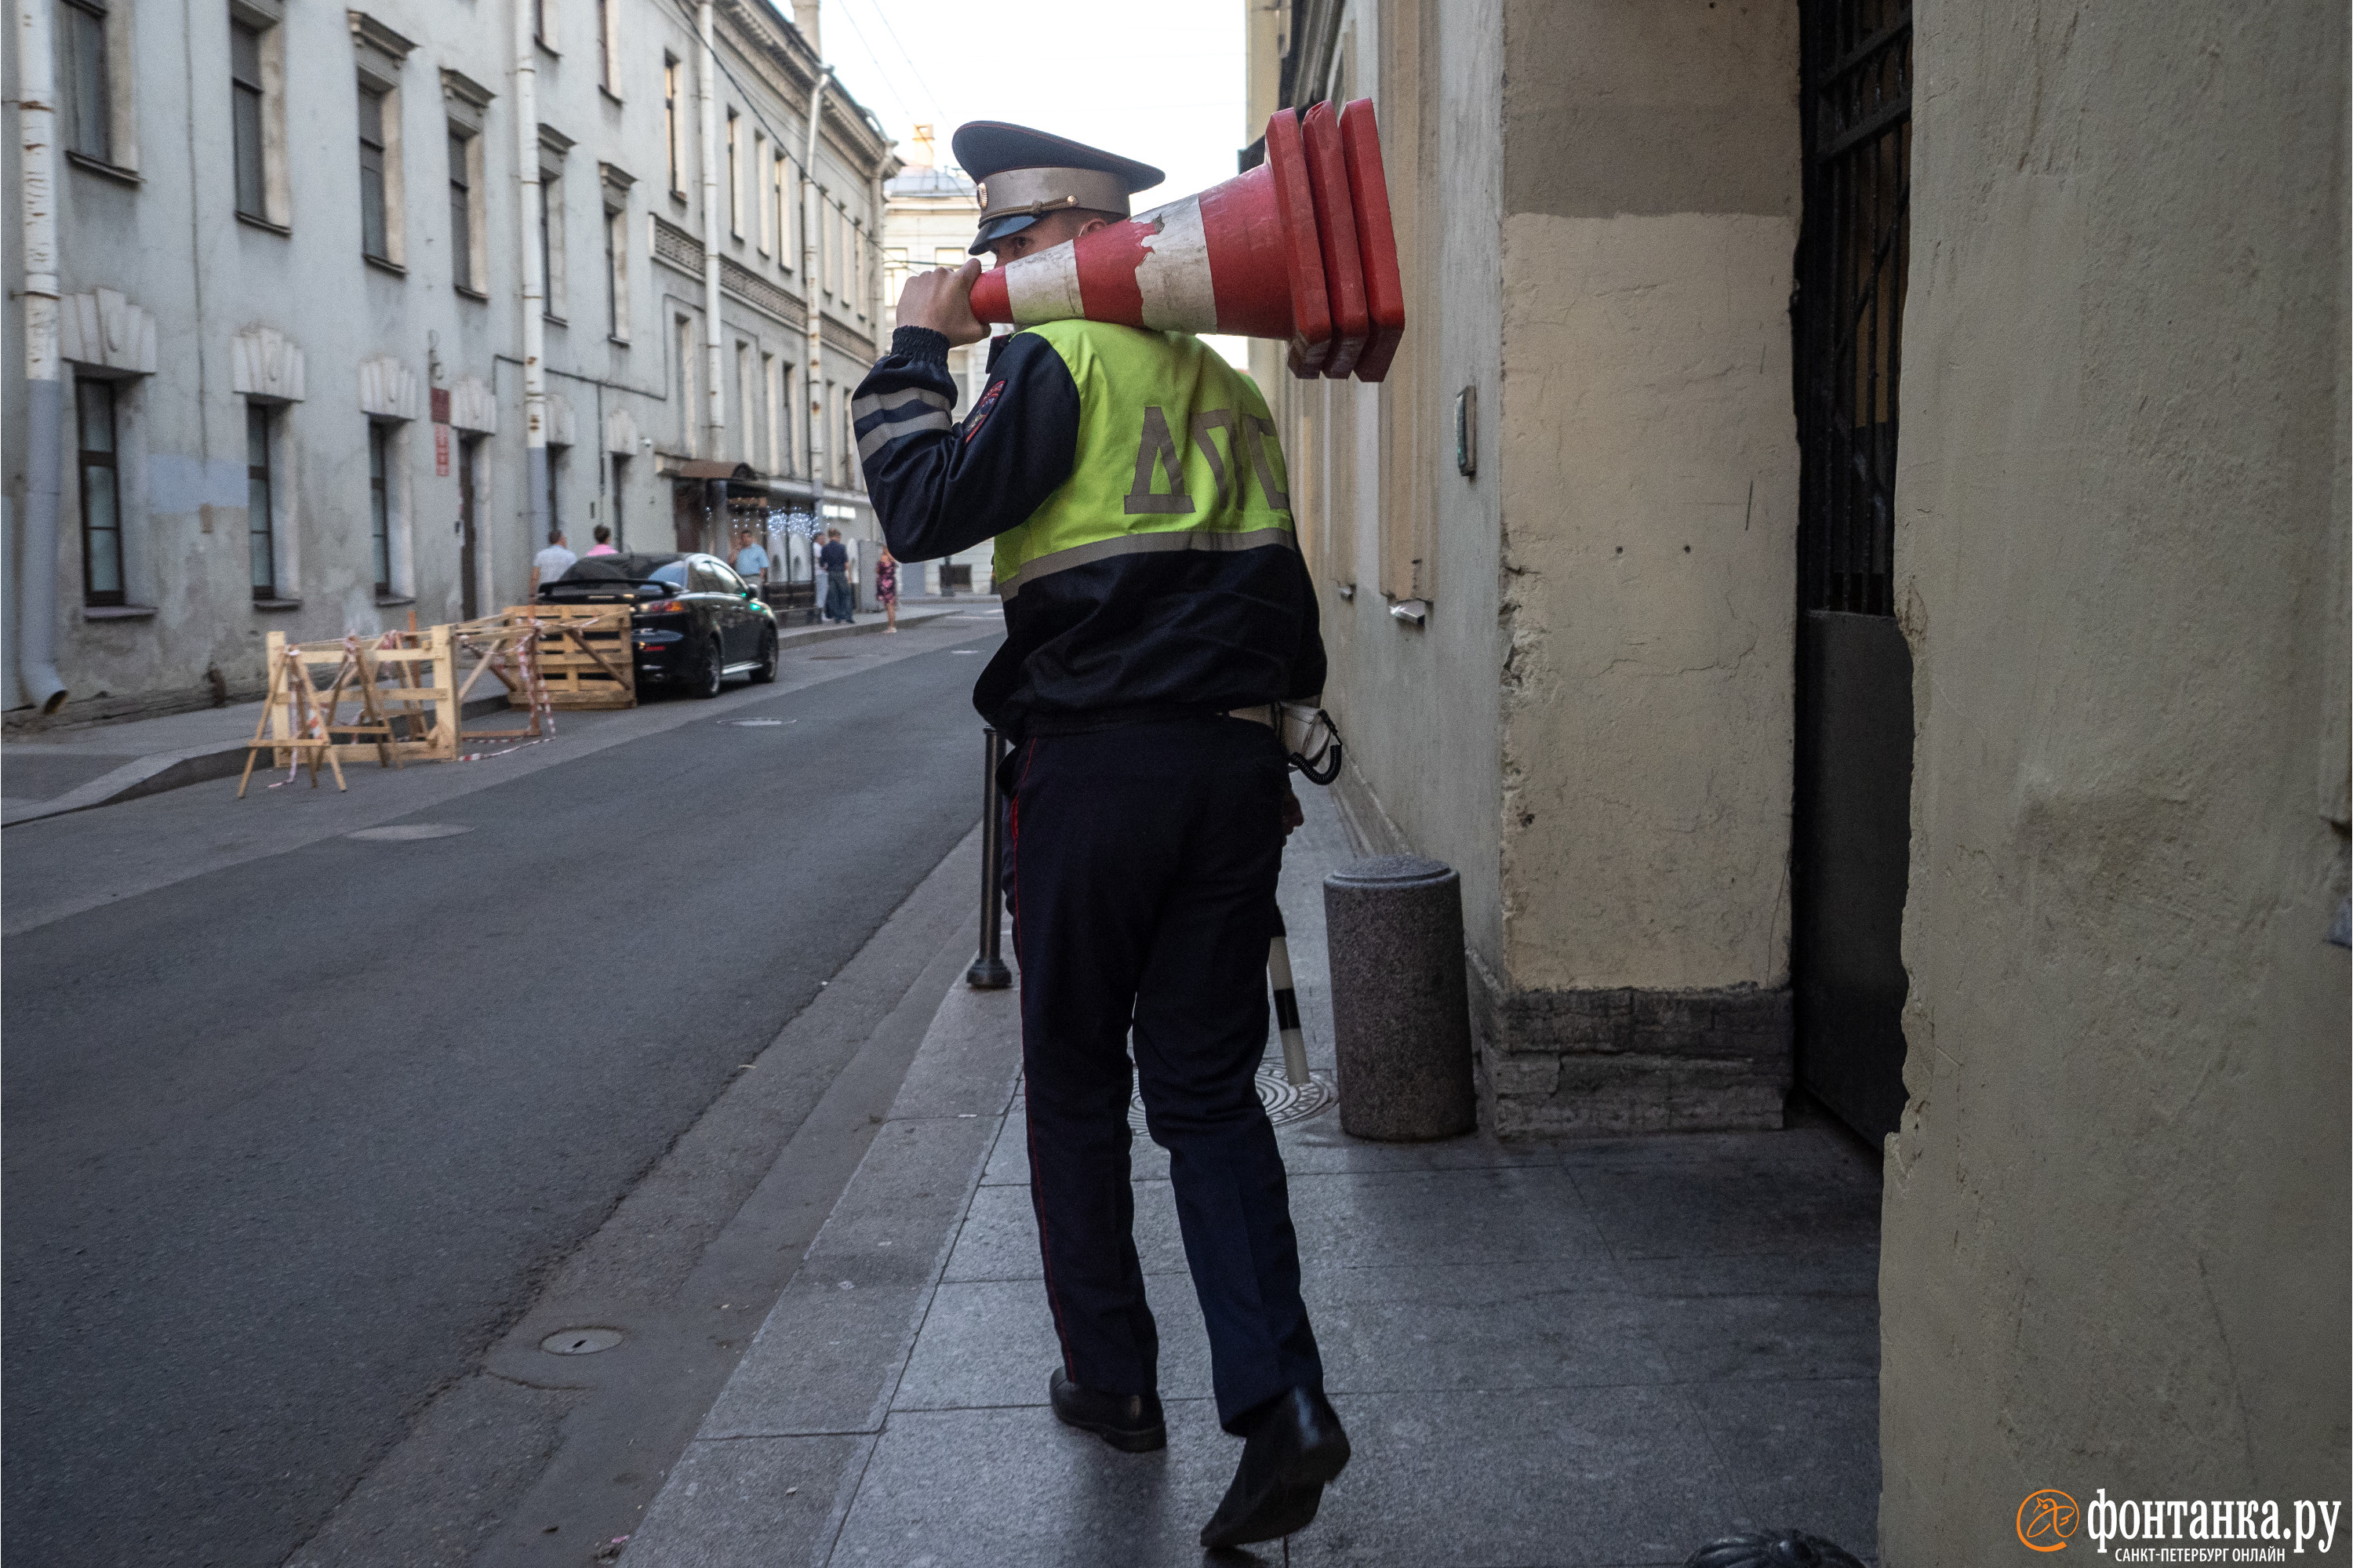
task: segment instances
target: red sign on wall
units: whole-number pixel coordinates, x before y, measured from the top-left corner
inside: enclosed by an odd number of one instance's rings
[[[448,388],[437,387],[430,390],[430,418],[432,422],[439,424],[448,424],[450,416],[450,394]]]
[[[435,471],[437,477],[448,477],[449,473],[450,439],[450,427],[446,423],[436,423],[434,427]]]

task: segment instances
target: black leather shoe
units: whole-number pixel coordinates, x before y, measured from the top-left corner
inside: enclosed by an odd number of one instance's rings
[[[1093,1434],[1122,1452],[1141,1453],[1165,1448],[1166,1438],[1162,1405],[1155,1395],[1118,1395],[1088,1390],[1070,1381],[1061,1369],[1056,1368],[1050,1378],[1050,1397],[1054,1414],[1062,1424]]]
[[[1216,1550],[1281,1538],[1303,1529],[1316,1517],[1323,1487],[1337,1476],[1350,1459],[1351,1448],[1338,1418],[1321,1393],[1294,1388],[1276,1400],[1248,1434],[1244,1453],[1228,1493],[1198,1538],[1205,1548]]]

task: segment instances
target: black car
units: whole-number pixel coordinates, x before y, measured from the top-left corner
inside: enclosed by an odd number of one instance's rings
[[[630,603],[638,683],[672,684],[697,697],[715,697],[728,677],[746,674],[754,684],[774,682],[778,670],[779,641],[775,613],[727,564],[715,556],[699,554],[614,554],[581,557],[560,579],[540,587],[540,602],[563,605]]]

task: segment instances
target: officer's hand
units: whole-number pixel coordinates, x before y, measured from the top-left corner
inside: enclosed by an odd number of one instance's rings
[[[1303,810],[1295,793],[1287,787],[1282,809],[1282,819],[1285,838],[1289,837],[1293,831],[1304,823]]]
[[[983,269],[980,260],[975,257],[955,269],[934,269],[912,274],[902,291],[896,315],[898,324],[925,327],[945,335],[953,346],[982,342],[988,331],[973,314],[969,295],[974,281]]]

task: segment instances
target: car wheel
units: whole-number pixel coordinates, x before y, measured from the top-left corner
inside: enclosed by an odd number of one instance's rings
[[[704,642],[690,673],[688,682],[689,694],[698,699],[714,698],[720,694],[723,681],[723,655],[717,638],[712,638]]]
[[[749,678],[753,683],[771,683],[776,679],[780,660],[779,638],[772,627],[763,631],[761,639],[758,664]]]

